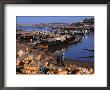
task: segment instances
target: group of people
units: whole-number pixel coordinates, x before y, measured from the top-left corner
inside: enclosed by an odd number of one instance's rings
[[[56,61],[58,66],[65,66],[64,61],[65,57],[64,56],[64,52],[60,51],[59,52],[58,50],[57,55]]]

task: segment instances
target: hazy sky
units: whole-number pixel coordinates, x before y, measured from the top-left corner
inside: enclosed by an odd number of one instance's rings
[[[53,23],[57,22],[68,23],[77,22],[82,20],[86,18],[93,18],[93,16],[17,16],[16,19],[17,24],[30,24],[43,23]]]

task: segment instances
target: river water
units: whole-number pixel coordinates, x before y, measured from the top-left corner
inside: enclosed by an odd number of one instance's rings
[[[29,31],[33,31],[38,30],[36,31],[46,30],[48,28],[44,27],[42,27],[38,26],[40,27],[36,26],[17,26],[17,28],[16,26],[17,30]]]
[[[93,49],[94,51],[94,32],[92,32],[88,34],[82,37],[84,38],[78,43],[74,45],[67,46],[65,53],[64,51],[65,55],[65,58],[70,59],[81,61],[84,62],[82,61],[90,62],[94,62],[94,52],[86,50],[83,49]],[[42,27],[30,26],[20,26],[16,28],[19,29],[26,31],[30,31],[41,30],[47,30],[47,28],[46,27]]]
[[[93,49],[94,51],[94,32],[92,32],[88,34],[82,37],[84,38],[78,43],[77,44],[68,46],[66,51],[65,52],[65,58],[79,60],[79,61],[94,62],[94,52],[86,50],[84,49]]]

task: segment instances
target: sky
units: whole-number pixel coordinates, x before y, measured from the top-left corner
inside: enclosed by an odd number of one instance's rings
[[[68,23],[77,22],[82,20],[86,18],[92,18],[95,16],[17,16],[16,19],[16,23],[19,24],[32,24],[45,23],[53,23],[57,22],[62,23]]]

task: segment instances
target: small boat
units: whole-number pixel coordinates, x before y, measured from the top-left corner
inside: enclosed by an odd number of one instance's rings
[[[94,52],[94,49],[83,49],[89,51]]]

